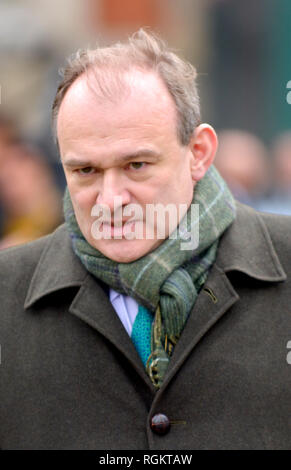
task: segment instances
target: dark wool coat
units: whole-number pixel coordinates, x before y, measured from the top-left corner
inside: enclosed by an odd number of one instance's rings
[[[0,446],[4,449],[171,449],[291,449],[291,363],[290,355],[291,344],[291,217],[260,214],[245,206],[239,205],[237,219],[221,238],[217,259],[192,311],[174,353],[162,388],[156,393],[145,372],[137,352],[109,301],[105,288],[87,272],[73,253],[65,226],[59,227],[53,234],[26,245],[2,252],[0,256],[1,287],[0,292],[0,341],[1,345],[0,386]],[[171,428],[166,435],[155,434],[150,428],[151,418],[158,413],[165,413],[171,422]]]

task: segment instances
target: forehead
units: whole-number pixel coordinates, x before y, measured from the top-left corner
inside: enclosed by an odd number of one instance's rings
[[[139,130],[139,132],[146,134],[155,131],[159,133],[177,133],[177,119],[174,101],[162,80],[156,73],[147,71],[134,70],[123,74],[119,84],[120,94],[116,86],[116,81],[112,83],[112,98],[102,96],[102,90],[98,89],[98,83],[94,83],[94,75],[88,77],[83,75],[74,82],[67,92],[60,107],[57,123],[57,132],[59,141],[67,141],[77,136],[90,137],[98,135],[102,137],[115,134]],[[107,89],[110,89],[110,83],[106,83]]]

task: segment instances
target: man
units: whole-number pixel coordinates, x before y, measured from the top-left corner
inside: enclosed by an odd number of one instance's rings
[[[68,65],[54,102],[54,124],[68,187],[64,201],[65,223],[52,234],[20,248],[1,253],[1,352],[1,446],[5,449],[231,449],[290,448],[291,371],[287,356],[291,338],[290,291],[291,251],[290,218],[260,214],[249,208],[235,203],[225,183],[212,165],[217,145],[216,134],[210,125],[200,123],[199,107],[194,68],[167,49],[162,41],[141,29],[126,43],[77,54]]]

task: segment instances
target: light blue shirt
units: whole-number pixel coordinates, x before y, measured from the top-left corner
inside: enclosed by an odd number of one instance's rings
[[[121,321],[129,336],[131,336],[132,328],[138,312],[138,304],[132,297],[121,294],[115,291],[114,289],[110,288],[109,297],[110,301]]]

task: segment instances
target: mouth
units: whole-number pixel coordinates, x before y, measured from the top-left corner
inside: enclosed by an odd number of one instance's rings
[[[104,235],[104,237],[120,239],[125,238],[129,238],[130,234],[134,234],[134,232],[136,228],[136,224],[140,224],[142,221],[133,220],[128,220],[126,221],[122,221],[115,223],[103,222],[102,227],[102,231]]]

